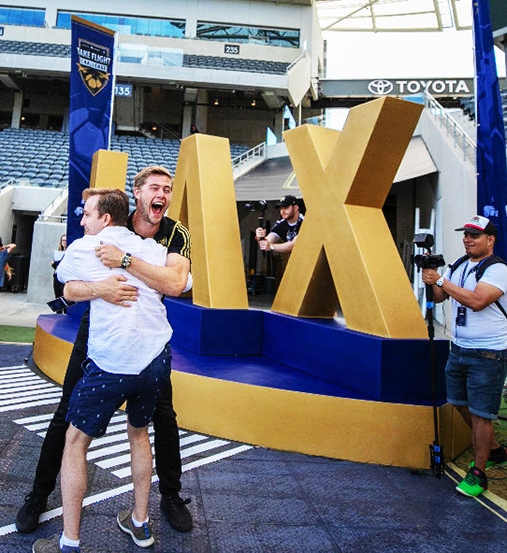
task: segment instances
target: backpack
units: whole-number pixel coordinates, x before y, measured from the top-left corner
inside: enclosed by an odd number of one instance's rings
[[[492,255],[480,261],[478,265],[473,269],[477,282],[481,279],[486,269],[490,266],[497,263],[502,263],[507,266],[507,262],[498,256]],[[460,265],[469,260],[469,256],[465,255],[455,261],[453,264],[449,265],[450,271],[450,277],[454,272]],[[498,300],[494,302],[505,317],[507,318],[507,313]]]

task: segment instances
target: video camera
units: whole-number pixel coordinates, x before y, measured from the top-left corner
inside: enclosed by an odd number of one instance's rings
[[[414,236],[413,243],[419,247],[427,250],[427,254],[421,254],[412,256],[412,262],[418,267],[418,271],[422,269],[436,269],[445,265],[444,257],[440,254],[432,254],[431,249],[434,244],[434,238],[432,234],[426,233],[419,233]]]
[[[252,201],[245,204],[245,208],[251,211],[252,212],[264,212],[267,208],[267,201],[265,200],[260,200],[256,201]]]

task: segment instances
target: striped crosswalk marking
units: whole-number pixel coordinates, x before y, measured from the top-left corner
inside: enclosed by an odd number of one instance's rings
[[[35,374],[25,365],[0,368],[0,412],[11,411],[44,406],[52,407],[49,412],[15,419],[14,422],[43,438],[46,432],[53,415],[53,406],[59,402],[61,395],[61,388]],[[105,435],[92,441],[86,459],[120,479],[131,478],[130,464],[131,458],[127,432],[127,419],[125,413],[118,411],[112,418]],[[241,453],[253,447],[196,433],[180,430],[180,452],[183,472]],[[153,447],[154,431],[150,424],[149,433],[150,442]],[[154,480],[158,479],[154,472]]]
[[[27,408],[54,405],[59,402],[61,395],[61,389],[57,386],[43,379],[36,375],[25,365],[20,365],[9,367],[0,367],[0,413]]]

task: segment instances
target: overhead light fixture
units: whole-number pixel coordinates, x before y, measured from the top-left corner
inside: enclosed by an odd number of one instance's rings
[[[215,98],[214,103],[215,106],[219,105],[219,103],[218,98]]]
[[[254,99],[252,99],[251,104],[252,107],[255,107],[256,105],[256,100]]]

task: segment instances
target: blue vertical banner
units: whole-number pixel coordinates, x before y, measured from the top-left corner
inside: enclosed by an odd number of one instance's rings
[[[82,215],[82,191],[89,186],[93,154],[100,149],[109,149],[114,87],[114,64],[115,32],[72,15],[71,28],[71,63],[70,86],[69,139],[69,182],[67,236],[68,244],[83,235],[80,223]]]
[[[475,81],[477,140],[476,162],[477,166],[477,203],[478,213],[488,217],[498,228],[499,233],[495,249],[495,253],[507,260],[507,166],[505,133],[499,83],[496,66],[493,37],[488,0],[473,0],[473,23],[475,50]]]

